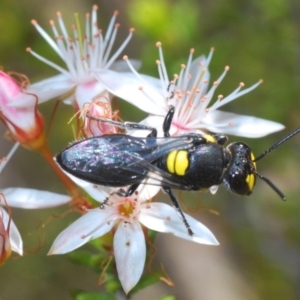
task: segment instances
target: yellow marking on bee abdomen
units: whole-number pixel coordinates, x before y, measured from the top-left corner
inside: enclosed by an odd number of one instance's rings
[[[174,173],[175,171],[175,161],[177,153],[177,151],[173,151],[169,153],[167,157],[167,168],[170,173]]]
[[[180,150],[178,151],[174,151],[170,152],[167,158],[167,168],[170,173],[174,173],[180,176],[184,176],[186,172],[189,165],[189,163],[188,152],[184,150]]]

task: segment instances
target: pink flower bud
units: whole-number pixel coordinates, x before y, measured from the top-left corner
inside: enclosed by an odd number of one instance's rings
[[[43,139],[44,120],[41,114],[37,110],[38,99],[36,95],[27,93],[22,89],[28,85],[28,80],[26,77],[18,75],[19,82],[5,73],[0,71],[0,118],[1,120],[9,131],[14,139],[24,145],[28,145],[32,149],[32,143],[36,143],[42,137]],[[26,102],[26,105],[21,105]]]
[[[117,119],[118,111],[112,112],[111,104],[109,98],[105,96],[100,96],[92,101],[91,103],[86,103],[81,110],[82,115],[84,120],[83,129],[84,133],[86,137],[100,136],[104,134],[113,134],[118,132],[118,128],[108,122],[111,121],[115,121],[119,119]],[[97,120],[98,118],[103,121]]]

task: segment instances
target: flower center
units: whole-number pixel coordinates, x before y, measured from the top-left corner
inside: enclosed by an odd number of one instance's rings
[[[189,128],[186,127],[185,124],[182,124],[178,122],[174,121],[172,121],[172,125],[176,127],[177,129],[185,131],[189,131]]]
[[[125,200],[120,203],[118,207],[119,214],[124,217],[127,218],[132,218],[136,209],[136,202],[133,200],[129,198],[125,198]]]

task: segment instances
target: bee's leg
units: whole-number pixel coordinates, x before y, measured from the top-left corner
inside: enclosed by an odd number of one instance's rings
[[[116,194],[122,197],[128,197],[132,195],[133,195],[133,194],[136,190],[140,184],[141,183],[138,183],[131,185],[127,190],[126,192],[124,189],[120,189],[120,190],[116,192]]]
[[[156,137],[157,135],[157,131],[155,128],[147,126],[142,124],[131,122],[124,122],[124,123],[112,120],[101,118],[97,118],[87,114],[87,118],[98,121],[102,123],[106,123],[120,128],[126,130],[149,130],[151,131],[149,135],[147,136],[152,137]]]
[[[175,112],[175,108],[172,106],[171,106],[164,120],[163,124],[163,128],[164,136],[166,137],[170,137],[170,133],[169,132],[172,122],[173,117]]]
[[[129,130],[127,129],[134,130],[149,130],[151,131],[148,135],[147,137],[156,137],[157,135],[157,130],[155,128],[141,124],[137,123],[125,122],[124,125],[124,129]]]
[[[107,196],[102,203],[101,201],[99,208],[102,209],[104,209],[106,204],[109,200],[109,199]]]
[[[133,194],[137,189],[139,187],[140,183],[136,183],[138,184],[134,184],[129,187],[126,192],[126,197],[128,197],[132,195],[133,195]]]
[[[173,193],[171,189],[167,187],[163,187],[164,192],[166,192],[169,196],[175,208],[180,215],[186,228],[187,228],[188,233],[191,237],[194,234],[190,227],[190,226],[187,221],[181,209],[178,201],[176,197]]]
[[[119,190],[115,191],[114,191],[109,195],[117,194],[119,196],[124,197],[128,197],[132,195],[136,190],[140,184],[138,183],[139,184],[134,184],[129,187],[126,192],[124,189],[120,188]],[[107,198],[100,204],[100,209],[104,209],[107,202],[109,201],[109,197],[105,197]]]

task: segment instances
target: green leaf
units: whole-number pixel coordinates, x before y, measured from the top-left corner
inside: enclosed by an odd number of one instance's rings
[[[71,291],[71,295],[74,300],[115,300],[118,293],[119,294],[124,294],[124,292],[121,287],[119,289],[115,291],[110,293],[96,292],[86,292],[82,290],[78,289],[75,289]]]
[[[115,274],[107,274],[106,283],[105,281],[106,288],[108,292],[113,293],[117,292],[117,291],[122,289],[121,283],[120,282],[118,278]]]
[[[99,254],[94,254],[86,250],[76,250],[78,251],[71,252],[69,255],[70,260],[75,263],[78,264],[89,267],[99,270],[99,267],[104,259],[106,259],[107,255]]]
[[[129,295],[131,295],[144,288],[154,284],[160,281],[160,277],[165,275],[161,272],[155,272],[157,273],[147,274],[143,275],[137,285],[130,291]]]
[[[116,299],[115,295],[110,295],[103,293],[99,292],[87,293],[82,292],[84,293],[77,294],[75,298],[73,299],[78,300],[114,300]]]

